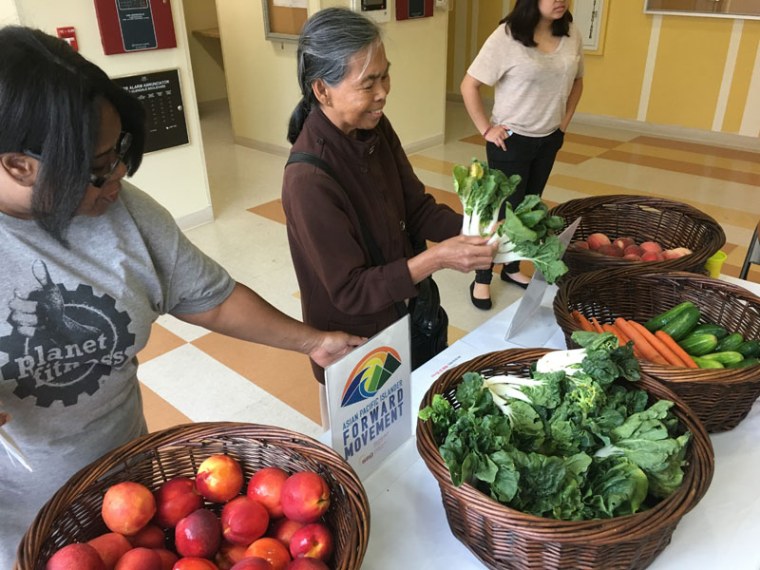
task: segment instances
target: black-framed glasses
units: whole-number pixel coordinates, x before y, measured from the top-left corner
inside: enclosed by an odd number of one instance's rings
[[[96,172],[91,172],[89,181],[91,185],[98,188],[102,187],[110,178],[123,160],[130,148],[132,143],[132,137],[131,133],[123,131],[116,145],[110,152],[115,152],[116,156],[115,160],[109,164],[107,168],[99,169],[105,172],[101,175]]]
[[[132,144],[132,134],[123,130],[120,134],[117,144],[106,153],[108,154],[115,153],[116,157],[107,167],[101,168],[94,172],[90,172],[89,183],[95,187],[100,188],[110,179],[117,168],[124,159]],[[26,149],[23,153],[38,160],[42,160],[42,156],[38,153]]]

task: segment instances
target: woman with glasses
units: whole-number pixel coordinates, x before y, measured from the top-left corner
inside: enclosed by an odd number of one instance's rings
[[[0,405],[4,431],[29,459],[30,473],[0,450],[0,568],[12,568],[18,542],[40,507],[73,473],[111,449],[146,432],[138,381],[136,354],[146,345],[152,324],[160,314],[170,313],[185,321],[237,338],[301,352],[326,366],[363,340],[341,332],[324,333],[287,317],[231,277],[187,240],[168,212],[147,195],[121,179],[140,167],[145,136],[144,113],[139,102],[109,80],[103,71],[72,50],[65,42],[26,27],[0,28],[0,191]]]

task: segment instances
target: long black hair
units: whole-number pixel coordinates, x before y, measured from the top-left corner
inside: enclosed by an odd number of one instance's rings
[[[320,78],[333,87],[344,79],[348,71],[351,58],[359,52],[370,47],[380,40],[380,28],[367,18],[353,11],[342,8],[327,8],[316,13],[307,20],[299,37],[297,53],[297,75],[302,97],[290,117],[287,139],[291,144],[295,142],[311,109],[318,105],[312,90],[312,83]]]
[[[515,7],[508,15],[498,23],[505,24],[508,29],[507,33],[511,33],[512,37],[527,47],[536,47],[537,45],[533,38],[535,29],[541,19],[541,15],[538,5],[539,0],[517,0]],[[562,18],[553,21],[551,27],[553,36],[569,36],[569,32],[570,24],[573,20],[572,15],[568,9]]]
[[[141,163],[145,137],[145,113],[141,103],[110,80],[102,70],[72,49],[68,43],[38,30],[19,26],[8,26],[0,30],[0,153],[33,153],[42,157],[32,193],[32,214],[42,228],[64,244],[64,234],[87,189],[100,125],[100,110],[102,99],[110,102],[120,115],[123,130],[132,133],[132,144],[124,160],[130,175],[136,171]]]

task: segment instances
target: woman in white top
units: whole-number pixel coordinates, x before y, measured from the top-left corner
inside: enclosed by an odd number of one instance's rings
[[[508,200],[514,209],[527,194],[542,194],[568,126],[581,96],[583,85],[582,41],[578,30],[573,24],[566,0],[517,0],[515,7],[500,23],[486,41],[465,75],[460,87],[465,106],[472,121],[487,142],[486,150],[489,167],[501,170],[507,175],[519,174],[522,180],[516,191]],[[478,309],[491,309],[490,289],[491,269],[476,272],[476,278],[470,288],[471,300]],[[525,288],[530,279],[520,272],[519,261],[503,266],[501,279]],[[481,85],[494,86],[494,104],[490,117],[486,114],[480,92]]]

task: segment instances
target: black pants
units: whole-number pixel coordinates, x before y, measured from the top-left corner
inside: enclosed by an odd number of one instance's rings
[[[558,129],[546,137],[530,137],[514,134],[506,140],[506,151],[502,150],[493,143],[488,142],[486,147],[487,159],[489,168],[501,170],[505,175],[510,176],[516,174],[522,178],[516,190],[507,200],[514,210],[528,194],[535,194],[541,196],[548,180],[554,164],[556,156],[564,141],[564,133]],[[477,270],[475,279],[477,283],[490,284],[493,270],[489,270]],[[505,273],[515,273],[519,271],[519,261],[505,264],[504,269]],[[500,213],[500,219],[505,218],[506,202],[502,207]]]

